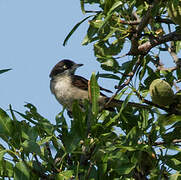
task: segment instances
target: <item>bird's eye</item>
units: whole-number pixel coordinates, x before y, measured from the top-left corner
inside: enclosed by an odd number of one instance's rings
[[[67,69],[67,66],[65,65],[64,64],[63,69]]]

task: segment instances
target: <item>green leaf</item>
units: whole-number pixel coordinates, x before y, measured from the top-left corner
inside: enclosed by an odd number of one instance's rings
[[[115,171],[117,171],[117,173],[122,174],[128,174],[135,168],[135,164],[130,163],[128,164],[124,163],[126,164],[124,164],[117,169],[112,169]]]
[[[161,114],[161,116],[160,114],[157,120],[157,123],[161,126],[165,126],[170,125],[176,122],[181,121],[181,116],[172,114],[172,115],[165,114]]]
[[[179,68],[177,68],[176,71],[177,79],[181,79],[181,69]],[[181,60],[180,59],[180,61],[181,61]]]
[[[63,115],[65,108],[63,108],[63,110],[57,115],[56,116],[55,120],[56,118],[56,124],[57,126],[61,125],[63,121],[65,121],[64,115]]]
[[[39,147],[40,146],[46,144],[44,143],[50,142],[50,141],[52,138],[52,136],[48,136],[44,138],[39,141],[38,142]]]
[[[82,45],[87,45],[87,44],[92,42],[98,39],[98,38],[99,37],[95,36],[97,32],[99,27],[101,26],[103,22],[102,17],[103,17],[102,13],[99,13],[89,21],[89,25],[90,24],[88,29],[87,32],[87,33],[82,42]]]
[[[4,110],[0,108],[0,136],[2,137],[7,136],[5,137],[12,136],[13,136],[13,124],[11,119]]]
[[[179,52],[181,49],[181,41],[176,41],[176,53],[180,53]]]
[[[31,119],[29,116],[19,112],[15,110],[12,110],[15,112],[25,119],[32,123],[33,124],[37,124],[37,122]]]
[[[28,168],[27,167],[24,163],[25,162],[21,161],[17,163],[16,164],[14,170],[14,179],[17,180],[30,180],[31,179],[30,176],[30,169]]]
[[[14,152],[10,150],[6,149],[3,147],[2,146],[1,144],[1,148],[4,148],[2,149],[4,150],[0,150],[0,161],[3,161],[3,158],[6,157],[7,153],[9,157],[10,155],[12,157],[14,161],[18,161],[18,159],[16,155],[16,152]],[[1,164],[1,163],[0,162],[0,164]]]
[[[75,136],[73,135],[74,133],[76,137],[77,135],[82,138],[84,138],[86,134],[86,128],[85,113],[83,112],[82,111],[79,105],[78,101],[75,101],[73,105],[73,116],[74,120],[72,122],[71,131],[73,134],[71,135]],[[84,104],[83,106],[85,107],[86,105]],[[76,130],[79,129],[79,131]]]
[[[85,18],[74,26],[73,28],[66,37],[63,43],[63,47],[64,46],[68,43],[67,42],[72,35],[79,26],[85,21],[89,18],[93,16],[94,15],[91,15]]]
[[[136,144],[137,144],[139,137],[142,132],[136,127],[136,126],[132,128],[129,132],[126,137],[128,142],[130,146]]]
[[[131,92],[126,98],[122,104],[121,108],[119,113],[120,113],[124,110],[127,105],[132,94]]]
[[[181,164],[181,160],[180,162],[178,159],[170,157],[170,158],[166,160],[166,163],[170,168],[180,171]]]
[[[107,13],[113,5],[115,2],[115,0],[105,0],[104,11],[105,14],[107,14]]]
[[[96,40],[98,38],[94,38],[94,36],[97,32],[97,28],[94,27],[90,25],[86,35],[83,40],[82,43],[82,45],[87,45],[87,44],[92,42]]]
[[[111,165],[111,171],[118,173],[119,175],[124,174],[129,174],[135,167],[135,163],[131,163],[128,157],[128,156],[125,155],[125,152],[117,151],[113,151],[109,156],[109,161],[111,162],[109,162]]]
[[[100,58],[96,59],[101,63],[101,68],[102,68],[107,71],[113,71],[115,73],[119,72],[119,68],[120,69],[118,62],[114,59],[115,58],[109,57],[108,56],[104,58]],[[106,55],[103,53],[107,53],[107,50],[103,48],[97,44],[97,45],[94,46],[96,52],[97,50],[100,54],[100,51],[104,57]]]
[[[5,153],[7,153],[7,149],[6,151],[4,147],[0,147],[2,148],[0,151],[0,161],[2,161]],[[2,145],[1,144],[1,146],[2,146]]]
[[[108,12],[108,14],[112,14],[111,13],[118,10],[119,7],[120,9],[120,7],[123,3],[120,1],[116,1],[118,2],[115,2]],[[111,0],[111,1],[112,1],[113,0]]]
[[[55,180],[67,180],[72,179],[73,175],[73,171],[72,170],[69,170],[61,172],[56,175]]]
[[[61,139],[65,149],[65,152],[70,153],[74,152],[74,151],[79,145],[80,141],[82,138],[82,134],[79,134],[83,131],[79,132],[79,130],[75,124],[77,124],[77,122],[75,123],[76,122],[72,122],[73,124],[70,131],[68,133],[64,134],[61,135]],[[84,135],[86,132],[85,130]],[[83,128],[82,126],[81,130]]]
[[[171,175],[169,179],[170,180],[181,180],[181,175],[178,170],[177,172]]]
[[[36,127],[32,127],[27,123],[24,121],[22,122],[21,123],[21,132],[22,138],[26,139],[27,140],[31,140],[35,141],[37,139],[38,135],[38,128]]]
[[[27,154],[32,153],[36,153],[37,155],[41,155],[40,147],[36,142],[29,140],[31,141],[25,140],[22,144],[23,150],[24,148],[25,153],[29,153]]]
[[[120,77],[114,74],[104,73],[100,73],[102,74],[98,74],[97,77],[100,77],[112,79],[120,80]]]
[[[91,97],[92,107],[92,111],[93,115],[98,116],[96,115],[100,112],[99,111],[98,99],[100,95],[100,91],[97,81],[95,73],[93,73],[90,80],[90,89],[91,95],[90,99]]]
[[[150,119],[149,114],[149,112],[147,110],[143,109],[140,113],[140,117],[142,121],[141,124],[143,130],[144,128],[144,130],[148,128],[151,126],[148,127],[149,117]]]
[[[49,136],[53,135],[54,131],[54,127],[50,122],[44,121],[46,122],[41,122],[38,127],[40,128],[42,132],[47,132],[45,133]]]
[[[10,112],[13,120],[16,121],[17,121],[16,117],[12,108],[11,104],[10,103],[9,108]]]
[[[0,161],[0,177],[7,177],[12,178],[14,173],[14,169],[13,164],[8,161],[7,161],[3,159],[1,160]]]
[[[2,69],[4,70],[0,70],[0,74],[4,73],[12,69]]]
[[[140,82],[142,80],[145,75],[147,67],[147,65],[150,60],[148,60],[152,58],[149,56],[147,56],[147,57],[143,59],[143,63],[141,71],[139,72],[139,76]]]
[[[83,14],[85,14],[85,13],[84,0],[80,0],[81,8]]]
[[[121,1],[116,1],[118,2],[115,2],[113,6],[112,6],[108,12],[106,17],[102,25],[99,29],[98,32],[99,32],[105,27],[109,20],[112,16],[112,15],[114,12],[115,11],[119,8],[121,8],[119,7],[123,4],[122,3]]]

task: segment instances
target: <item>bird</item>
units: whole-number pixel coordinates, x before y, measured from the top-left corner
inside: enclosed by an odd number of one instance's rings
[[[88,84],[88,80],[85,78],[81,76],[77,75],[75,75],[75,71],[80,67],[84,65],[82,64],[78,64],[71,60],[67,59],[63,59],[56,64],[51,71],[49,76],[50,78],[50,89],[52,93],[60,104],[67,109],[68,113],[69,116],[72,117],[72,108],[74,103],[77,99],[80,105],[81,106],[82,106],[85,99],[89,100]],[[103,110],[103,109],[111,111],[115,111],[115,107],[121,107],[123,101],[118,100],[114,99],[111,99],[101,92],[104,91],[109,93],[113,92],[100,86],[100,95],[98,99],[99,109]],[[131,102],[130,106],[131,105],[136,106],[140,105],[142,107],[146,106],[141,104]]]

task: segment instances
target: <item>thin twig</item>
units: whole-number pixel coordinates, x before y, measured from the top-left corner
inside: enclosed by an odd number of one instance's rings
[[[150,5],[146,14],[142,19],[140,23],[137,28],[137,33],[138,35],[141,34],[141,33],[146,26],[148,25],[149,21],[149,20],[152,16],[153,12],[152,14],[152,11],[158,3],[158,0],[156,0],[153,2],[154,3]]]
[[[94,165],[93,162],[90,161],[90,163],[88,171],[85,179],[88,180],[93,166]]]
[[[155,142],[153,145],[153,146],[157,146],[167,144],[169,143],[162,141],[159,142]],[[181,139],[176,139],[171,142],[173,144],[181,143]]]
[[[121,24],[132,25],[138,25],[140,22],[140,20],[130,21],[121,20],[119,21]]]
[[[157,16],[155,20],[156,22],[168,24],[175,24],[172,20],[168,19],[164,19],[160,17]]]
[[[179,58],[178,58],[176,53],[174,51],[172,47],[170,47],[166,44],[165,44],[167,48],[168,51],[173,59],[173,60],[176,65],[179,60]]]
[[[166,106],[161,106],[150,101],[143,98],[144,97],[140,95],[142,94],[138,93],[140,92],[134,91],[138,98],[144,103],[151,106],[154,106],[167,112],[171,114],[180,115],[181,115],[181,112],[170,106],[169,108],[165,107]]]
[[[161,44],[171,41],[177,41],[181,40],[181,33],[179,33],[176,31],[173,32],[163,36],[154,38],[152,41],[148,41],[140,45],[139,45],[137,49],[133,51],[131,47],[131,49],[129,53],[127,54],[129,55],[133,55],[146,54],[153,48]]]
[[[105,107],[107,107],[110,103],[122,89],[128,85],[129,85],[129,84],[131,81],[133,77],[137,70],[137,69],[139,66],[143,58],[143,56],[140,56],[137,61],[133,70],[130,74],[129,72],[129,78],[125,81],[127,82],[124,82],[121,86],[117,87],[117,91],[116,92],[108,101],[104,106]]]

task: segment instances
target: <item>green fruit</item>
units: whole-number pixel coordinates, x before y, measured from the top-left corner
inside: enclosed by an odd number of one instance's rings
[[[170,85],[165,81],[160,79],[155,79],[157,80],[154,80],[151,84],[149,89],[150,93],[153,103],[157,104],[161,106],[167,106],[173,103],[174,99],[174,93]]]
[[[180,25],[181,27],[181,0],[179,0],[179,1],[175,3],[172,1],[169,2],[168,7],[169,5],[168,10],[168,14],[170,17],[175,23]]]

